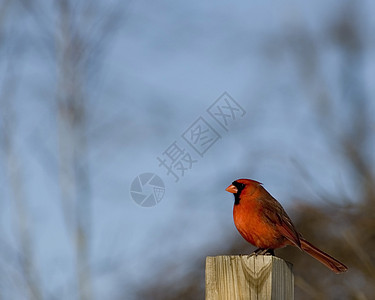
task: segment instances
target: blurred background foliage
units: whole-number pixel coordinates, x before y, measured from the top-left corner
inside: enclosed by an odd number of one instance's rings
[[[39,1],[0,1],[0,243],[0,299],[204,299],[204,262],[207,255],[242,254],[254,250],[236,232],[232,220],[230,197],[222,191],[234,179],[242,177],[257,179],[283,204],[300,232],[310,241],[348,265],[350,271],[341,275],[332,274],[314,260],[296,249],[284,248],[275,253],[294,264],[296,299],[372,299],[375,292],[375,257],[372,250],[375,245],[375,70],[373,4],[369,1],[319,1],[303,5],[291,0],[284,3],[231,2],[191,3],[56,0],[50,3]],[[199,163],[194,175],[175,185],[166,177],[166,198],[156,207],[148,210],[135,205],[128,195],[128,188],[133,178],[152,164],[157,166],[155,157],[180,134],[187,125],[226,89],[247,111],[247,119],[236,123],[220,145]]]

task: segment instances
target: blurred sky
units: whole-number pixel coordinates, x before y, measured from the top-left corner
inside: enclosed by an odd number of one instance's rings
[[[130,289],[144,280],[150,280],[168,260],[184,260],[181,269],[189,268],[189,260],[210,255],[209,247],[224,247],[228,235],[238,236],[232,220],[233,196],[224,189],[235,179],[244,177],[259,180],[287,209],[291,199],[304,197],[310,201],[322,201],[317,191],[323,189],[333,194],[355,195],[355,188],[342,170],[349,167],[343,165],[339,155],[331,152],[321,128],[315,107],[296,63],[289,43],[294,36],[307,33],[323,49],[321,58],[325,77],[320,79],[335,96],[335,109],[342,120],[337,129],[344,124],[344,112],[340,110],[340,84],[337,80],[342,60],[326,33],[347,1],[318,1],[311,2],[285,1],[242,1],[234,3],[227,1],[133,1],[126,8],[126,14],[103,55],[100,70],[95,74],[88,92],[90,98],[88,107],[89,121],[88,131],[90,174],[93,202],[92,262],[98,300],[104,295],[115,296],[114,289],[120,285]],[[73,268],[71,249],[62,218],[56,156],[58,149],[54,98],[55,72],[38,45],[24,52],[16,65],[20,75],[15,105],[18,122],[16,140],[17,150],[21,153],[27,179],[25,188],[32,220],[38,264],[43,281],[50,292],[60,290],[69,295],[68,286],[74,279],[69,276]],[[200,116],[207,118],[221,135],[221,139],[201,157],[194,155],[199,161],[176,183],[158,164],[157,158],[175,139],[185,149],[194,153],[182,139],[181,134]],[[163,180],[167,189],[161,203],[151,208],[141,207],[132,200],[129,193],[130,184],[136,176],[145,172],[157,173]],[[208,116],[206,110],[225,90],[246,110],[246,116],[237,119],[226,132]],[[372,51],[366,54],[363,80],[370,95],[374,94],[375,59]],[[6,242],[12,244],[12,205],[5,200],[2,205],[2,233]],[[363,35],[373,34],[374,20],[370,16],[375,4],[370,1],[360,1]],[[31,28],[30,42],[39,41],[38,28]],[[7,199],[7,189],[0,187],[1,198]],[[373,49],[373,38],[367,48]]]

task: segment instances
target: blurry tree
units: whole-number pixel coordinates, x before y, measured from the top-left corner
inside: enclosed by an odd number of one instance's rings
[[[70,293],[76,295],[80,299],[93,299],[92,273],[90,259],[91,219],[91,196],[88,155],[88,127],[90,112],[90,104],[101,63],[103,54],[123,17],[123,3],[115,2],[57,0],[50,4],[39,1],[22,1],[3,1],[0,5],[0,47],[5,47],[1,57],[5,76],[1,77],[0,109],[1,147],[7,167],[8,186],[13,199],[16,213],[16,235],[19,239],[19,244],[14,252],[18,253],[19,275],[18,281],[27,287],[27,291],[18,291],[20,297],[30,299],[42,299],[45,292],[39,278],[32,247],[33,235],[30,231],[26,201],[27,197],[23,188],[23,174],[22,161],[14,146],[15,130],[17,126],[17,112],[14,108],[11,98],[17,86],[15,61],[19,61],[22,57],[15,57],[20,51],[14,51],[14,41],[24,40],[22,47],[28,51],[34,46],[51,74],[57,74],[55,84],[43,84],[42,94],[55,94],[57,98],[45,100],[46,104],[57,109],[53,112],[57,120],[58,153],[51,155],[58,161],[62,209],[68,234],[71,238],[77,274],[72,276],[74,285],[70,287]],[[13,37],[11,33],[6,34],[1,29],[15,26],[7,24],[13,20],[23,18],[32,20],[30,31],[36,33],[33,37]],[[44,165],[52,165],[52,161],[44,161]],[[56,294],[54,298],[62,297]],[[30,40],[34,41],[32,46]]]
[[[326,42],[333,46],[339,57],[339,66],[337,82],[340,89],[340,100],[336,102],[334,93],[324,83],[324,64],[320,57],[324,49],[319,48],[319,43],[309,36],[308,32],[299,32],[297,40],[305,46],[306,51],[295,51],[296,65],[302,72],[301,77],[309,93],[308,97],[315,108],[318,124],[322,126],[321,130],[334,156],[341,156],[343,163],[343,172],[347,173],[351,185],[349,188],[355,191],[355,196],[349,196],[344,192],[334,195],[321,192],[321,196],[327,203],[321,207],[301,202],[297,207],[295,222],[300,231],[314,243],[319,245],[345,262],[349,267],[348,273],[338,276],[333,275],[321,276],[323,271],[309,264],[316,263],[297,255],[294,249],[283,250],[286,258],[295,264],[297,295],[317,299],[371,299],[375,293],[375,257],[371,250],[375,245],[375,174],[374,169],[375,153],[372,149],[375,141],[374,128],[375,120],[371,114],[371,101],[364,79],[366,53],[371,45],[363,30],[366,20],[362,18],[361,8],[357,2],[351,1],[344,6],[327,31]],[[314,177],[308,176],[307,181],[314,183]],[[304,170],[303,174],[309,174]],[[343,186],[343,191],[347,188]]]
[[[3,287],[7,284],[12,285],[12,280],[19,282],[19,295],[24,295],[29,299],[41,299],[42,295],[37,268],[35,265],[35,258],[33,248],[33,233],[30,226],[29,213],[27,207],[27,196],[24,189],[25,177],[23,166],[22,158],[17,148],[16,143],[15,132],[17,128],[17,117],[13,104],[14,98],[17,88],[17,56],[21,51],[14,51],[14,45],[8,45],[9,33],[6,29],[7,16],[11,8],[9,1],[5,1],[0,8],[0,50],[2,62],[1,67],[3,70],[0,85],[0,153],[3,158],[3,164],[5,176],[8,180],[4,186],[8,186],[8,192],[9,198],[13,204],[14,214],[14,225],[12,233],[15,237],[16,241],[15,249],[11,246],[1,242],[1,252],[5,255],[0,259],[2,260],[3,270],[9,270],[15,277],[11,279],[7,278],[6,271],[1,272],[1,286],[0,299],[9,297]]]

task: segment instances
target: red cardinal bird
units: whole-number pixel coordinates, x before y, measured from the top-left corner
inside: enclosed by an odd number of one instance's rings
[[[304,239],[297,231],[288,215],[277,200],[271,196],[259,182],[247,179],[237,179],[225,190],[234,194],[235,201],[233,211],[234,222],[236,227],[245,240],[259,248],[253,252],[256,254],[269,254],[274,255],[274,249],[281,248],[290,245],[298,247],[322,263],[334,272],[339,273],[345,272],[348,268],[343,264],[334,258],[314,246]]]

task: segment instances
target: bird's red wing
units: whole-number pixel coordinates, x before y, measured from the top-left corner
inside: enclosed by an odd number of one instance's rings
[[[291,220],[279,202],[275,199],[267,192],[268,196],[263,198],[262,201],[263,211],[264,215],[269,222],[276,226],[278,231],[287,239],[301,249],[301,243],[299,238],[299,234],[296,230]]]
[[[294,227],[290,227],[286,224],[284,223],[280,226],[281,225],[277,226],[277,227],[280,233],[291,242],[297,246],[297,247],[301,248],[301,244],[299,236]]]

